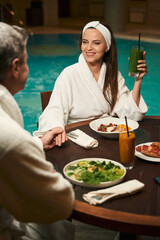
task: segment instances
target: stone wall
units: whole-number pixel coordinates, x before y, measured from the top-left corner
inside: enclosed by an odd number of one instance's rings
[[[120,28],[121,25],[121,30],[123,31],[127,23],[133,24],[137,24],[149,26],[160,26],[160,19],[159,15],[160,9],[160,0],[70,0],[70,18],[74,18],[74,21],[85,18],[95,19],[99,18],[101,20],[103,19],[106,23],[111,21],[115,28]],[[25,25],[28,24],[29,18],[31,21],[31,26],[34,22],[34,25],[40,23],[40,19],[42,19],[41,24],[48,26],[55,26],[59,24],[59,19],[58,2],[61,0],[41,0],[43,9],[42,9],[41,13],[35,10],[27,12],[31,5],[32,0],[0,0],[0,7],[4,4],[10,4],[10,5],[15,13],[9,20],[14,24],[18,24],[19,19],[23,21]],[[60,5],[63,7],[63,4]]]

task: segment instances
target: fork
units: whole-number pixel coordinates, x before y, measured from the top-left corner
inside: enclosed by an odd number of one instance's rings
[[[71,138],[76,139],[78,138],[78,135],[72,132],[68,133],[67,136]]]

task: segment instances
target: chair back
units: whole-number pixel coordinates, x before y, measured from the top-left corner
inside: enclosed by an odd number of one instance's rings
[[[52,91],[47,91],[45,92],[40,92],[41,98],[42,111],[45,109],[48,104],[48,103],[50,99],[50,97],[52,93]]]

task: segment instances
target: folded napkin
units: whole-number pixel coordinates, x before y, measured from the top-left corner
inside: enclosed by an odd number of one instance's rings
[[[92,191],[88,193],[83,195],[84,200],[85,200],[91,204],[96,205],[96,204],[100,204],[112,198],[117,197],[115,198],[120,197],[134,194],[137,192],[143,189],[144,188],[144,184],[141,182],[135,179],[136,180],[131,180],[112,187],[95,191]]]
[[[77,129],[73,131],[71,131],[71,132],[67,134],[68,138],[77,144],[87,149],[92,148],[94,148],[98,146],[98,141],[95,139],[91,137],[82,131],[78,129]]]

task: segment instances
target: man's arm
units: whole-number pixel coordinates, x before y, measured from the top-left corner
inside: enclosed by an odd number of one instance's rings
[[[4,208],[20,221],[26,222],[49,223],[59,220],[68,218],[72,211],[74,200],[74,193],[71,184],[66,180],[63,177],[60,173],[53,171],[53,167],[52,164],[46,161],[44,152],[37,145],[32,137],[28,136],[28,140],[22,142],[18,144],[11,149],[0,161],[0,191],[4,193],[0,198],[0,206]]]
[[[43,144],[43,148],[46,150],[48,150],[52,148],[57,145],[57,146],[61,146],[64,142],[68,140],[68,138],[66,134],[64,129],[60,127],[55,127],[57,128],[54,128],[49,131],[48,131],[40,138]]]

